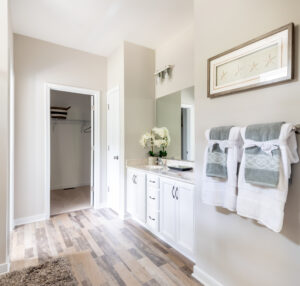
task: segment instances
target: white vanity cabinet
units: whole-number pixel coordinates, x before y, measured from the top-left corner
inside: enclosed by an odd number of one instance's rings
[[[194,184],[183,182],[182,180],[161,175],[133,168],[128,168],[127,177],[127,212],[145,227],[179,251],[190,258],[193,258],[194,240]]]
[[[180,250],[189,255],[192,255],[194,242],[194,185],[164,178],[161,178],[160,182],[161,198],[160,223],[160,233],[169,241],[175,243]]]
[[[159,220],[160,220],[159,214],[160,210],[160,180],[159,176],[148,174],[147,175],[147,224],[150,228],[152,230],[156,232],[160,231],[159,230],[160,224]]]
[[[144,172],[133,169],[128,169],[127,176],[127,212],[129,213],[134,217],[144,223],[146,222],[146,175]]]

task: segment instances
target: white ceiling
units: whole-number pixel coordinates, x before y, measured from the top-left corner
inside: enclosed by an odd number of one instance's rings
[[[12,5],[12,19],[14,32],[69,47],[105,56],[110,55],[120,44],[124,40],[152,48],[156,48],[162,44],[165,40],[183,30],[189,25],[191,25],[193,20],[193,0],[11,0]]]

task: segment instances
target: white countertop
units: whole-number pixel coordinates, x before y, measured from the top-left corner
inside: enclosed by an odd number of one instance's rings
[[[182,171],[172,170],[167,167],[164,167],[159,169],[155,169],[154,170],[152,166],[144,165],[127,165],[127,168],[131,168],[144,171],[148,173],[172,179],[175,179],[186,183],[195,184],[195,176],[194,171]]]

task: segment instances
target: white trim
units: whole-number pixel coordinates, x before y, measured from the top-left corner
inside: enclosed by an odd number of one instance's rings
[[[94,198],[93,202],[96,209],[100,208],[101,190],[101,173],[102,175],[101,168],[101,140],[100,136],[101,124],[101,113],[100,98],[101,94],[102,93],[93,91],[95,92],[94,101],[94,124],[93,128],[94,142],[94,178],[93,176],[94,182]]]
[[[9,263],[3,263],[5,264],[0,264],[0,275],[3,274],[7,273],[8,271],[9,273],[10,265]]]
[[[107,208],[107,203],[105,202],[101,202],[103,203],[98,204],[98,207],[95,207],[95,209],[100,209]]]
[[[107,104],[109,104],[109,98],[108,100],[110,94],[116,92],[118,93],[119,113],[119,155],[119,183],[118,201],[115,206],[111,206],[109,200],[109,195],[106,191],[106,197],[107,207],[111,208],[118,214],[121,219],[125,220],[125,198],[124,194],[126,186],[125,180],[124,153],[124,111],[121,105],[123,106],[123,100],[121,96],[121,91],[119,85],[115,86],[116,87],[111,88],[106,92]],[[107,156],[106,166],[107,170],[106,174],[107,184],[107,191],[109,186],[109,170],[108,166],[109,162],[109,158]],[[109,138],[108,137],[108,129],[110,128],[109,123],[110,125],[108,114],[107,115],[107,135],[106,133],[107,140],[106,145],[107,143],[106,150],[107,150]],[[108,150],[107,153],[108,156]]]
[[[62,189],[71,188],[78,188],[83,187],[90,186],[90,181],[84,183],[82,183],[75,185],[59,185],[53,186],[51,187],[51,191],[54,190]]]
[[[186,104],[182,103],[181,106],[181,108],[192,109],[193,107],[193,105],[191,104]]]
[[[93,170],[94,172],[94,208],[100,208],[100,204],[101,182],[100,178],[101,174],[101,150],[100,129],[101,125],[100,118],[100,98],[101,94],[100,91],[93,90],[69,86],[46,83],[45,84],[45,136],[46,140],[45,144],[44,171],[45,169],[44,177],[44,190],[46,195],[45,204],[46,215],[48,219],[50,216],[50,104],[50,90],[57,90],[66,92],[77,93],[87,95],[94,96],[94,106],[95,110],[94,115],[95,116],[94,121],[94,159],[95,157]]]
[[[189,151],[190,152],[188,155],[189,158],[186,160],[190,161],[194,161],[195,159],[195,132],[194,134],[195,126],[195,119],[194,106],[189,104],[181,104],[181,108],[188,109],[189,111],[189,119],[190,123],[188,132],[190,133],[187,135],[188,139]]]
[[[11,68],[10,71],[10,106],[9,117],[10,115],[9,121],[10,127],[10,146],[9,157],[10,155],[9,164],[10,179],[9,186],[10,190],[9,191],[9,210],[10,214],[9,223],[9,229],[11,232],[14,228],[14,167],[14,154],[15,146],[14,142],[15,138],[14,133],[15,135],[15,112],[14,114],[15,108],[14,86],[15,81],[13,68]]]
[[[205,286],[224,286],[221,283],[211,276],[206,272],[195,265],[193,269],[192,277],[193,277]]]
[[[49,219],[47,214],[39,214],[37,215],[27,217],[19,218],[14,220],[14,226],[17,226],[32,223],[45,220]]]

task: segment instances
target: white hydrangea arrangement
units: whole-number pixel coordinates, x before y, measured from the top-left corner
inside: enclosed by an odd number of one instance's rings
[[[171,141],[168,129],[165,127],[157,128],[159,127],[154,127],[150,132],[146,132],[141,138],[140,143],[144,148],[150,148],[149,155],[151,156],[155,156],[166,157],[167,153],[166,149],[170,144]],[[159,150],[159,154],[155,154],[154,151],[154,147],[158,148],[159,149],[161,148],[163,150]]]

